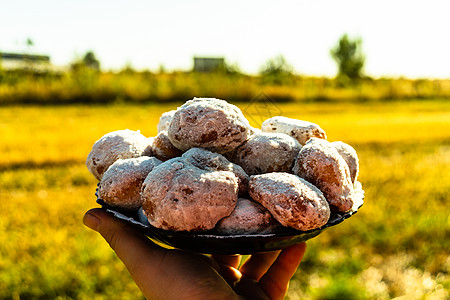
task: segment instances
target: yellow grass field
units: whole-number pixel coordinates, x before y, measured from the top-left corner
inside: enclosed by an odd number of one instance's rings
[[[449,299],[450,293],[450,101],[446,100],[387,101],[385,102],[276,104],[262,107],[258,104],[238,103],[255,127],[265,118],[276,113],[317,123],[327,132],[329,141],[341,140],[354,146],[358,153],[361,165],[360,179],[366,192],[366,203],[355,216],[309,241],[306,256],[290,285],[288,299],[389,299],[402,296],[406,299]],[[102,238],[82,225],[82,217],[85,211],[96,206],[95,195],[96,181],[86,168],[84,162],[94,142],[107,132],[126,128],[140,131],[147,136],[155,136],[158,118],[163,112],[176,108],[179,104],[172,103],[163,105],[57,106],[20,106],[0,107],[0,299],[144,299],[120,262]]]

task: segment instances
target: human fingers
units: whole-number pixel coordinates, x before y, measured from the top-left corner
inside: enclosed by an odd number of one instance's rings
[[[242,275],[253,280],[259,281],[259,280],[267,271],[279,255],[280,251],[272,251],[274,252],[259,253],[251,255],[243,264],[239,269]]]
[[[131,226],[118,220],[102,209],[91,209],[86,213],[83,219],[83,223],[88,227],[100,233],[104,239],[108,242],[110,246],[126,266],[133,279],[144,294],[145,295],[150,285],[146,278],[159,278],[160,269],[156,262],[163,260],[166,250],[153,243],[143,235],[138,232]]]
[[[214,295],[221,299],[233,299],[237,296],[232,289],[213,267],[212,263],[218,264],[208,257],[178,250],[170,250],[159,247],[133,227],[117,219],[102,209],[93,209],[86,213],[83,220],[85,225],[101,234],[110,245],[127,268],[133,279],[147,299],[162,299],[166,300],[173,299],[210,299]]]
[[[292,278],[302,259],[306,250],[306,243],[301,243],[282,250],[272,265],[264,276],[263,275],[259,281],[261,289],[272,299],[283,299],[287,291],[290,279]]]
[[[214,254],[216,255],[211,255],[211,258],[215,260],[218,263],[219,267],[217,270],[222,277],[231,285],[240,279],[242,275],[238,269],[241,259],[241,255],[218,255]]]
[[[210,256],[219,263],[225,265],[232,266],[230,267],[238,268],[239,265],[241,260],[241,256],[239,255],[222,255],[214,254]]]

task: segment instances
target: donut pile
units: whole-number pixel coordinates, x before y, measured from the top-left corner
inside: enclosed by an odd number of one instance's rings
[[[212,230],[218,234],[230,235],[276,233],[288,227],[303,231],[319,228],[328,222],[331,212],[348,212],[357,208],[362,200],[359,196],[360,184],[357,180],[359,164],[356,152],[351,146],[342,142],[329,142],[323,129],[314,123],[277,116],[264,121],[260,130],[252,127],[239,108],[222,100],[211,98],[193,98],[177,109],[163,114],[157,127],[158,133],[156,137],[147,138],[138,131],[121,130],[108,133],[95,142],[86,162],[89,171],[99,180],[98,197],[110,206],[128,210],[141,210],[151,226],[172,231],[201,231]]]

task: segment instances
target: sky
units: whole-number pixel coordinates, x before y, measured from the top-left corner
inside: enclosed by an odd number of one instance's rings
[[[381,0],[375,1],[353,0],[230,0],[226,1],[196,0],[187,1],[175,0],[79,0],[75,1],[61,0],[0,0],[0,52],[24,52],[50,55],[52,64],[66,66],[89,51],[94,52],[104,70],[118,70],[128,65],[136,69],[158,70],[161,65],[167,70],[187,70],[193,67],[193,56],[224,57],[227,63],[237,65],[244,73],[257,74],[268,60],[281,54],[298,75],[335,76],[338,67],[329,53],[343,34],[362,40],[362,50],[366,58],[364,71],[367,75],[375,77],[450,78],[450,1],[446,0]],[[27,39],[33,40],[33,46],[27,46]]]

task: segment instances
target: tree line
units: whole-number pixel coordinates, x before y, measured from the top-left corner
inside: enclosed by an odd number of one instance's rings
[[[336,76],[341,82],[354,81],[363,78],[363,70],[365,61],[365,57],[362,51],[362,40],[359,38],[352,39],[345,33],[339,40],[335,47],[330,50],[330,54],[335,61],[338,67],[338,72]],[[282,54],[268,60],[260,70],[259,75],[265,77],[267,81],[275,83],[281,83],[294,74],[293,68],[286,60]],[[100,62],[93,51],[87,51],[81,59],[77,60],[71,64],[71,69],[76,71],[82,68],[87,68],[100,71]],[[221,68],[216,71],[234,74],[242,72],[237,64],[230,65],[226,64]],[[123,69],[128,72],[132,72],[134,70],[128,65]],[[164,70],[164,66],[160,66],[160,71]]]
[[[362,39],[353,39],[344,34],[330,52],[338,67],[336,77],[332,78],[296,75],[292,67],[282,55],[270,59],[262,66],[258,75],[249,75],[242,73],[237,65],[226,65],[211,73],[188,71],[175,71],[167,72],[162,66],[156,73],[148,70],[136,71],[129,65],[117,72],[101,70],[101,63],[93,51],[89,51],[70,64],[70,72],[36,72],[31,68],[22,70],[0,71],[0,105],[23,104],[47,104],[96,103],[101,104],[118,102],[145,103],[174,101],[183,102],[193,97],[214,97],[234,101],[253,101],[263,94],[275,101],[371,101],[401,99],[450,98],[450,80],[387,78],[372,79],[364,74],[365,57],[361,49]]]

